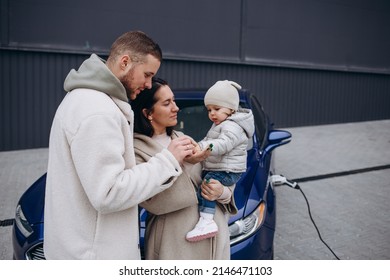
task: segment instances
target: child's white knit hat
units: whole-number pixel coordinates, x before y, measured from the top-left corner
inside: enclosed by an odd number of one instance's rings
[[[233,81],[224,80],[222,81],[218,81],[211,87],[209,89],[206,93],[204,100],[205,105],[215,105],[224,107],[232,109],[237,111],[239,106],[239,98],[238,89],[242,89],[240,85]]]

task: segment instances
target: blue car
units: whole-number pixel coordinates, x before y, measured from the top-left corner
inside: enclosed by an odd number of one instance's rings
[[[248,146],[247,155],[247,170],[236,186],[234,194],[238,213],[230,217],[229,222],[231,253],[231,259],[235,260],[240,259],[273,259],[275,226],[276,220],[276,199],[274,191],[269,179],[273,173],[272,160],[272,152],[275,148],[288,143],[291,139],[291,134],[286,131],[274,129],[256,96],[245,90],[240,90],[240,107],[249,108],[253,111],[255,122],[255,133]],[[46,174],[44,174],[22,195],[16,208],[15,220],[12,237],[13,241],[13,259],[45,259],[43,249],[44,209]],[[212,123],[208,118],[207,110],[204,105],[203,98],[206,90],[174,90],[176,102],[180,109],[178,120],[177,129],[191,136],[197,141],[201,140],[206,134]],[[144,236],[147,213],[144,209],[140,208],[141,230],[140,234],[141,254],[143,253]]]

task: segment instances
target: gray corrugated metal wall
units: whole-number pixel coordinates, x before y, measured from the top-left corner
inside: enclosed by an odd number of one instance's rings
[[[47,53],[41,53],[17,51],[2,51],[0,53],[0,102],[1,106],[0,117],[0,129],[1,133],[0,142],[0,150],[8,150],[44,147],[48,146],[48,138],[51,122],[55,111],[63,96],[62,84],[65,77],[71,67],[79,64],[80,57],[72,55],[63,55]]]
[[[294,1],[286,0],[203,0],[193,1],[171,0],[138,1],[135,6],[132,1],[122,0],[108,10],[104,0],[31,1],[25,0],[0,0],[0,150],[10,150],[43,147],[47,147],[51,121],[57,107],[64,95],[62,83],[69,70],[77,67],[92,52],[107,54],[112,40],[125,31],[138,29],[144,31],[158,42],[163,50],[165,58],[159,74],[170,82],[173,87],[208,87],[219,79],[230,79],[236,81],[257,94],[277,127],[287,127],[373,120],[390,118],[390,36],[390,2],[386,0],[345,1],[309,0]]]
[[[234,64],[165,60],[158,74],[167,79],[173,87],[208,87],[219,79],[230,79],[239,82],[242,86],[251,90],[258,96],[277,127],[288,127],[374,120],[390,118],[390,75],[346,72],[311,70]],[[8,150],[47,147],[51,122],[57,107],[64,95],[62,85],[65,77],[71,68],[77,68],[87,56],[83,55],[20,51],[0,50],[0,151]]]
[[[218,64],[170,61],[162,66],[161,75],[165,75],[174,87],[197,86],[211,86],[217,79],[229,79],[237,81],[244,87],[249,89],[259,97],[263,105],[275,123],[277,127],[287,127],[373,120],[390,118],[390,76],[379,74],[311,70],[275,67],[254,66],[230,64]]]

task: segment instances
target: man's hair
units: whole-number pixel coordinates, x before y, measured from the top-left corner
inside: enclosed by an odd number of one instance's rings
[[[153,56],[160,61],[162,61],[162,53],[161,49],[157,43],[156,43],[149,37],[143,32],[139,31],[130,31],[123,34],[115,40],[111,47],[109,55],[108,60],[115,61],[119,55],[128,54],[133,62],[142,62],[145,56],[149,54]]]

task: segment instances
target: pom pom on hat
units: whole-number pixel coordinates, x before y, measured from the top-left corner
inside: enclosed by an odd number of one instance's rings
[[[237,111],[239,106],[239,98],[238,89],[242,89],[240,85],[233,81],[224,80],[222,81],[217,81],[213,86],[209,88],[205,95],[204,100],[205,105],[215,105],[228,108]]]

